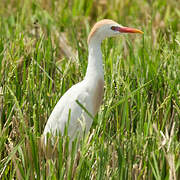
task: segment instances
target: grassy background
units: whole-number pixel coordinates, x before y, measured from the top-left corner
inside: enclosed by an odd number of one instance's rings
[[[66,178],[87,179],[180,179],[180,44],[180,5],[177,0],[138,1],[134,0],[101,0],[97,1],[75,0],[48,0],[0,0],[0,7],[0,179],[45,179],[62,179]],[[144,35],[126,35],[122,37],[105,40],[102,45],[105,74],[105,92],[103,105],[93,123],[89,136],[81,146],[78,156],[72,150],[71,161],[68,165],[68,156],[66,151],[61,148],[65,145],[62,138],[57,145],[59,149],[58,158],[49,158],[43,153],[39,144],[39,138],[43,131],[46,122],[53,108],[59,99],[69,87],[82,80],[86,72],[88,51],[86,40],[91,27],[98,20],[104,18],[112,19],[126,26],[139,28],[144,31]]]

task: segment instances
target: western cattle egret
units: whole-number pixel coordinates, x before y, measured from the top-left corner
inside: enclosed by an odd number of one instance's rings
[[[97,113],[101,104],[103,98],[104,88],[104,77],[102,56],[101,47],[101,43],[105,38],[119,35],[123,33],[144,33],[137,29],[125,27],[119,24],[112,20],[105,19],[96,23],[92,29],[88,37],[88,49],[89,53],[88,58],[88,64],[86,74],[84,80],[74,85],[64,94],[56,105],[49,118],[46,125],[43,133],[45,146],[47,143],[47,133],[51,133],[53,137],[54,136],[60,133],[63,135],[66,124],[68,128],[68,135],[70,139],[70,147],[73,141],[77,136],[79,140],[82,136],[84,131],[87,134],[93,122],[93,118]],[[90,113],[92,116],[91,118]]]

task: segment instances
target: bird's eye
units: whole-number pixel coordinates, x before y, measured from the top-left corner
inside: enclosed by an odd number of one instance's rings
[[[115,28],[117,27],[113,26],[110,28],[115,31],[117,29]]]

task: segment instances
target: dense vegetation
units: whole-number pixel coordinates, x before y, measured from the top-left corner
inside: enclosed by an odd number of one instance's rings
[[[135,0],[101,0],[97,1],[89,0],[41,0],[37,2],[33,0],[0,0],[0,7],[0,179],[46,179],[62,179],[66,178],[87,179],[180,179],[180,30],[180,3],[176,0],[139,1]],[[42,151],[39,140],[47,120],[53,108],[61,96],[74,84],[82,80],[86,72],[88,51],[86,40],[91,27],[98,20],[104,18],[113,19],[123,25],[140,29],[144,31],[144,35],[128,35],[105,40],[102,45],[105,75],[105,92],[103,105],[94,121],[89,135],[81,144],[79,152],[71,151],[71,162],[68,158],[64,139],[60,139],[56,146],[59,150],[56,158],[48,158],[47,154]]]

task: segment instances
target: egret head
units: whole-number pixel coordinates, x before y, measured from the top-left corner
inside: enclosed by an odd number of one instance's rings
[[[137,29],[125,27],[119,24],[112,20],[107,19],[103,19],[95,24],[91,30],[89,35],[88,38],[88,44],[93,41],[100,42],[106,38],[109,37],[113,37],[119,35],[123,33],[140,33],[142,34],[143,32]]]

